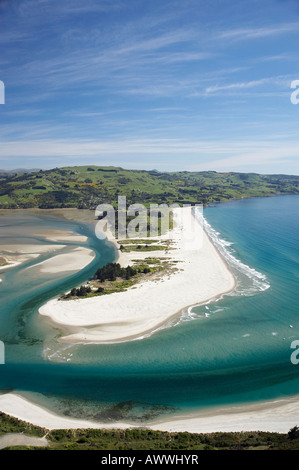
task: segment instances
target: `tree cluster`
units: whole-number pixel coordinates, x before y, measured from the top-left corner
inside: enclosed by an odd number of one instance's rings
[[[72,288],[70,292],[65,297],[67,298],[76,296],[79,297],[84,297],[88,294],[91,293],[91,288],[88,286],[82,285],[78,288]]]
[[[151,271],[148,267],[144,267],[134,268],[128,265],[126,268],[122,268],[119,263],[110,263],[105,266],[101,268],[99,268],[93,278],[93,279],[101,282],[110,281],[114,281],[118,278],[128,280],[137,274],[143,273],[145,274]],[[72,288],[70,292],[61,296],[62,299],[69,299],[73,297],[85,297],[92,292],[91,286],[82,285],[76,289],[76,287]],[[104,293],[105,289],[103,287],[99,287],[93,292],[96,294],[100,294]]]
[[[146,273],[150,272],[150,269],[146,267],[142,269],[143,268],[135,268],[131,266],[127,266],[126,268],[122,268],[119,263],[110,263],[105,266],[101,268],[99,268],[95,274],[94,278],[101,282],[105,282],[106,280],[110,281],[114,281],[118,278],[120,278],[128,280],[132,277],[139,273]]]

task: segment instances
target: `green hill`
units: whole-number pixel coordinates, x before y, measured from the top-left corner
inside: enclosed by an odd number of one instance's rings
[[[299,176],[283,175],[263,175],[252,173],[237,173],[233,172],[223,173],[211,171],[197,172],[165,172],[138,170],[128,170],[117,167],[75,166],[36,171],[22,174],[0,174],[0,208],[25,208],[38,207],[43,209],[69,207],[94,209],[97,205],[104,202],[116,205],[119,194],[126,197],[129,204],[136,202],[145,204],[154,203],[191,203],[206,204],[241,198],[272,196],[282,194],[299,194]]]

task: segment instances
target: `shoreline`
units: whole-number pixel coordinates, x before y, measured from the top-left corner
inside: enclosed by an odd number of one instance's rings
[[[147,422],[133,422],[117,421],[109,423],[60,415],[31,399],[27,393],[9,392],[0,395],[0,411],[15,418],[49,430],[60,429],[101,429],[105,430],[122,429],[143,429],[166,432],[185,432],[198,434],[202,433],[259,431],[269,432],[286,433],[299,422],[299,395],[295,396],[251,403],[213,407],[194,412],[185,412],[175,414],[170,417],[162,418]]]
[[[63,301],[54,298],[39,308],[39,314],[47,317],[52,323],[67,331],[58,341],[75,344],[80,343],[116,343],[139,338],[156,330],[191,307],[209,301],[233,290],[236,282],[232,273],[196,218],[192,215],[193,227],[186,232],[184,228],[184,218],[189,215],[186,210],[192,211],[189,207],[175,209],[176,226],[171,232],[171,238],[167,235],[158,239],[170,241],[171,247],[160,251],[149,251],[146,256],[161,258],[166,257],[171,263],[177,263],[174,272],[162,274],[158,279],[154,277],[140,282],[124,291],[96,297]],[[119,252],[117,262],[123,265],[139,257],[137,252],[123,253]],[[105,238],[117,247],[118,242],[109,236]]]

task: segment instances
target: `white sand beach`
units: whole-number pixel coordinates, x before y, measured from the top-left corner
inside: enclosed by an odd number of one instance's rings
[[[158,328],[179,313],[193,305],[198,304],[232,290],[235,285],[235,279],[216,249],[204,232],[200,223],[192,216],[193,226],[189,228],[187,232],[184,226],[186,210],[191,211],[190,207],[183,207],[175,210],[175,226],[170,235],[171,248],[165,251],[150,252],[150,256],[167,257],[171,260],[177,262],[177,270],[158,279],[146,281],[133,286],[124,292],[119,292],[97,297],[64,301],[53,299],[40,308],[39,313],[50,318],[53,323],[62,327],[70,328],[73,333],[64,335],[60,340],[75,343],[95,342],[100,343],[125,341],[140,337]],[[120,255],[119,262],[123,265],[131,259],[126,252],[125,256]],[[137,258],[136,252],[130,256]],[[165,239],[170,237],[166,234]]]
[[[210,409],[194,414],[187,414],[172,418],[166,418],[160,421],[134,424],[127,422],[114,422],[106,423],[68,417],[56,414],[32,401],[26,396],[12,392],[0,395],[0,411],[27,422],[49,429],[81,429],[85,428],[102,429],[113,429],[144,428],[154,430],[173,432],[183,432],[202,433],[225,432],[260,431],[270,432],[287,433],[291,428],[299,423],[299,397],[295,396],[291,398],[251,404]]]

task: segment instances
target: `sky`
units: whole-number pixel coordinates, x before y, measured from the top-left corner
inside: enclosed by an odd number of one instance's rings
[[[0,87],[0,169],[31,168],[49,169],[57,167],[79,165],[111,165],[129,169],[169,171],[231,171],[270,174],[299,174],[299,95],[293,95],[299,87],[299,22],[299,0],[84,0],[0,0],[0,79],[6,92],[2,100]]]

